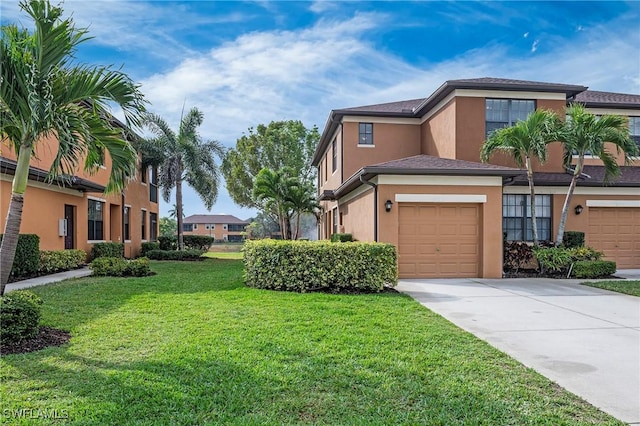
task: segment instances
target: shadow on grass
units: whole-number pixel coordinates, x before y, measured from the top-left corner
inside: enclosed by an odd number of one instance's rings
[[[222,291],[232,291],[244,289],[242,261],[207,259],[202,261],[192,262],[151,262],[151,269],[157,274],[149,277],[131,278],[105,277],[85,277],[39,287],[32,289],[44,299],[42,325],[68,330],[72,330],[76,326],[106,315],[122,306],[134,297],[149,294],[173,294],[177,296],[183,294],[194,294]]]

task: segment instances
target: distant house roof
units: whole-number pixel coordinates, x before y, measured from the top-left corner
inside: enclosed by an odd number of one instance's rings
[[[511,178],[526,174],[525,170],[488,164],[453,159],[449,159],[426,155],[417,155],[365,167],[361,169],[344,182],[341,186],[334,191],[324,191],[320,199],[336,199],[348,193],[362,184],[362,180],[367,181],[377,175],[436,175],[459,176],[469,176],[470,180],[475,176],[500,176],[504,178]]]
[[[216,214],[212,214],[210,215],[192,215],[184,218],[182,223],[189,224],[249,224],[250,222],[241,220],[236,217],[232,215]]]
[[[588,107],[604,107],[629,108],[640,109],[640,95],[595,91],[588,90],[575,95],[575,101],[585,104]]]
[[[82,192],[98,192],[100,193],[105,191],[105,187],[86,179],[76,176],[63,175],[55,179],[50,179],[47,171],[42,169],[31,166],[29,166],[28,179],[34,181],[41,182],[64,188],[72,189]],[[0,172],[5,174],[14,175],[17,167],[17,162],[0,156]]]

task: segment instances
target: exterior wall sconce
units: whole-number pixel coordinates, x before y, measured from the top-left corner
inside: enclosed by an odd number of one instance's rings
[[[387,200],[385,203],[385,208],[386,212],[390,212],[392,208],[393,202],[391,200]]]
[[[579,205],[576,206],[574,210],[576,215],[580,215],[581,214],[583,210],[583,206],[579,204]]]

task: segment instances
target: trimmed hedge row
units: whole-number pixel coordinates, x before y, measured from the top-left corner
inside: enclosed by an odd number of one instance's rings
[[[205,252],[202,250],[186,250],[182,251],[170,250],[151,250],[146,254],[149,259],[158,260],[165,260],[186,261],[203,260],[202,255]]]
[[[32,234],[19,234],[13,265],[12,266],[11,275],[15,277],[32,275],[37,273],[39,268],[40,256],[39,245],[40,239],[38,235]],[[0,240],[1,242],[4,234],[0,234]]]
[[[574,264],[572,273],[577,278],[588,278],[586,279],[606,277],[612,275],[616,272],[617,266],[615,262],[598,260],[599,261],[579,261]]]
[[[333,242],[350,242],[354,241],[351,233],[336,233],[331,235],[330,241]]]
[[[568,248],[585,247],[585,233],[577,231],[565,231],[563,238],[563,245]]]
[[[141,246],[141,256],[146,256],[149,251],[156,250],[160,250],[160,243],[158,242],[143,242]]]
[[[66,271],[79,268],[86,262],[87,256],[86,252],[83,250],[75,249],[73,250],[40,251],[40,261],[39,272],[46,274],[50,274],[62,271]]]
[[[0,340],[4,343],[11,343],[18,342],[27,338],[33,337],[37,334],[39,323],[41,316],[41,308],[42,302],[41,298],[32,292],[24,290],[15,290],[0,297],[0,322],[2,326],[0,329]]]
[[[93,275],[98,276],[132,277],[141,277],[151,275],[151,272],[148,259],[144,257],[132,260],[128,260],[118,257],[99,257],[91,262],[90,266]]]
[[[115,257],[124,258],[124,244],[115,242],[104,242],[102,243],[95,243],[92,248],[90,254],[90,259],[93,260],[102,257]]]
[[[198,250],[207,251],[214,242],[214,238],[209,236],[199,235],[183,235],[183,241],[185,250]],[[159,249],[168,251],[170,250],[178,250],[177,237],[175,236],[162,236],[158,238],[159,245]]]
[[[373,291],[382,291],[385,285],[396,286],[398,278],[396,248],[391,244],[350,242],[336,244],[324,241],[319,242],[268,240],[246,240],[244,247],[245,282],[248,286],[258,288],[302,292],[317,290],[335,291],[335,292],[356,290]]]

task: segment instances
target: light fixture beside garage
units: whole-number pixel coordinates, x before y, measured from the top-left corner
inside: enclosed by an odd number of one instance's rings
[[[575,210],[574,208],[575,212],[576,215],[580,215],[581,214],[583,210],[583,206],[579,204],[577,206],[576,204]]]
[[[386,212],[390,212],[392,208],[393,202],[391,200],[387,200],[385,203],[385,208]]]

